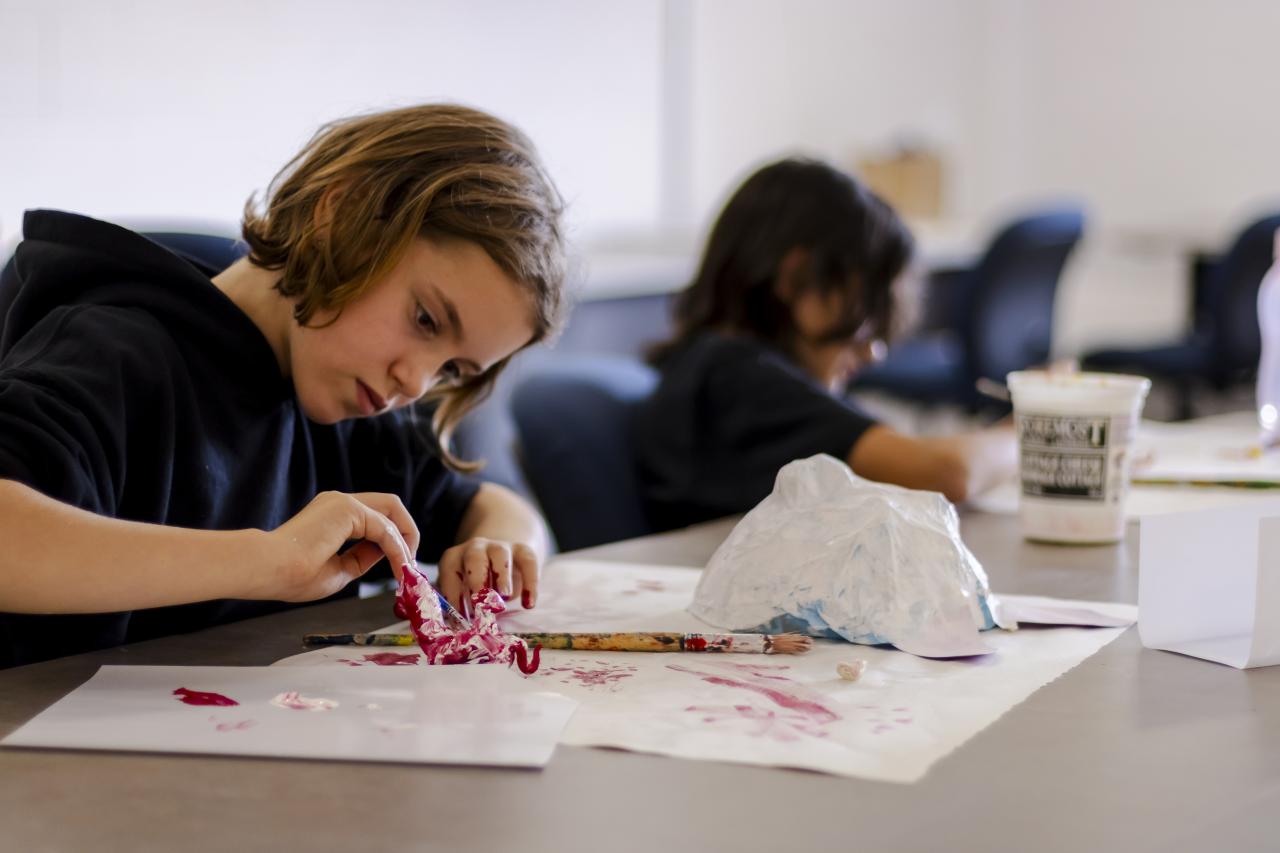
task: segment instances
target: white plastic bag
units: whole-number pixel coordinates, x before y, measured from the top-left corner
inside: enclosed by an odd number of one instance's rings
[[[705,621],[732,630],[774,633],[792,631],[868,644],[889,644],[923,657],[954,657],[989,653],[993,650],[979,636],[980,629],[1017,626],[1003,622],[981,565],[961,541],[955,508],[940,494],[876,483],[856,476],[847,465],[825,454],[790,463],[779,472],[773,493],[749,512],[714,554],[700,580],[690,611]]]

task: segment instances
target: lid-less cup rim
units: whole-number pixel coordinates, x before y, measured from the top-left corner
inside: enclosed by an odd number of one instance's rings
[[[1011,391],[1051,388],[1058,389],[1101,390],[1130,390],[1144,395],[1150,390],[1151,380],[1143,376],[1128,374],[1096,372],[1057,373],[1040,370],[1013,371],[1007,375],[1007,384]]]

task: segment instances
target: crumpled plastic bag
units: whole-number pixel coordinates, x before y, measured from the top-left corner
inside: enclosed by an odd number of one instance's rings
[[[826,454],[792,462],[780,470],[773,493],[743,517],[712,557],[696,590],[690,613],[712,624],[732,630],[769,633],[794,632],[867,644],[889,644],[922,657],[955,657],[989,653],[994,650],[980,638],[978,631],[998,627],[1014,628],[1017,624],[1001,619],[999,602],[991,593],[981,564],[961,541],[956,510],[941,493],[905,489],[860,478],[845,464]]]

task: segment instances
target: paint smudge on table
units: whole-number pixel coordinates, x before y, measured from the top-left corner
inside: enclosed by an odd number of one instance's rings
[[[306,697],[301,695],[296,691],[285,691],[276,696],[269,702],[274,706],[291,710],[320,711],[330,710],[339,706],[337,701],[321,697]]]
[[[555,677],[561,684],[575,684],[588,688],[605,687],[615,692],[618,688],[618,682],[631,677],[638,671],[636,666],[625,664],[613,664],[603,661],[590,661],[580,660],[553,667],[544,667],[539,674],[546,677]]]
[[[194,691],[181,686],[173,691],[173,695],[185,704],[199,706],[238,706],[238,702],[224,695],[213,692]]]

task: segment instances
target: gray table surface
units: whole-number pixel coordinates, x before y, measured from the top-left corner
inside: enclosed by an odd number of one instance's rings
[[[561,746],[545,771],[517,771],[327,762],[0,749],[0,850],[440,850],[444,851],[709,850],[1209,850],[1280,849],[1280,667],[1247,672],[1142,647],[1131,629],[1084,663],[1040,690],[938,764],[916,785],[902,785],[846,779],[811,773]],[[103,664],[264,665],[300,650],[298,638],[309,630],[371,629],[387,623],[391,603],[384,597],[330,603],[199,632],[0,672],[0,736],[7,733],[86,680]],[[962,520],[966,542],[983,561],[996,591],[1136,602],[1136,527],[1118,547],[1053,547],[1022,542],[1011,517],[970,513]],[[721,522],[596,549],[579,554],[634,562],[701,565],[730,528]]]

